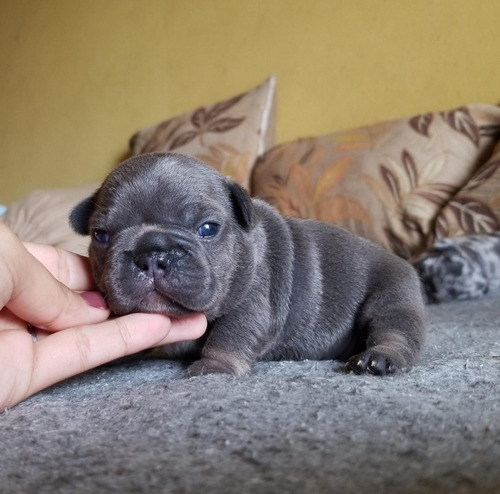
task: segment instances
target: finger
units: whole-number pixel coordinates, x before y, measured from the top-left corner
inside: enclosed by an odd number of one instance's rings
[[[0,227],[0,278],[2,282],[0,286],[0,307],[5,306],[18,317],[34,325],[45,329],[54,330],[66,328],[77,325],[94,323],[104,321],[109,315],[109,311],[102,309],[105,305],[103,300],[98,298],[97,294],[84,295],[85,299],[69,289],[63,284],[55,279],[45,267],[32,256],[19,240],[9,229]]]
[[[15,329],[26,330],[27,326],[26,322],[22,320],[6,308],[0,309],[0,330],[6,330]]]
[[[31,336],[25,329],[22,333],[17,329],[0,331],[0,413],[5,409],[14,405],[26,398],[29,394],[28,393],[32,368],[34,345],[31,340]]]
[[[168,317],[158,314],[130,314],[92,326],[85,326],[70,329],[52,334],[41,341],[35,343],[35,355],[33,373],[33,378],[29,391],[29,395],[57,382],[108,362],[155,346],[197,337],[203,333],[203,318],[194,317],[192,326],[185,322],[177,326],[173,334],[171,334],[172,323]]]
[[[32,243],[28,242],[24,242],[25,247],[37,260],[43,264],[46,268],[54,277],[73,290],[78,291],[84,291],[93,290],[95,287],[94,281],[92,277],[88,258],[76,254],[68,251],[51,246]]]
[[[156,346],[166,345],[173,342],[193,340],[202,336],[207,327],[207,322],[206,317],[202,314],[194,314],[180,318],[171,318],[171,329],[166,339],[159,342]]]

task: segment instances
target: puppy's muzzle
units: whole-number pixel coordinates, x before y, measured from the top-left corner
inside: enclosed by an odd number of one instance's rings
[[[150,231],[141,236],[131,254],[134,264],[143,272],[150,276],[156,277],[165,275],[170,269],[172,265],[187,255],[187,250],[182,246],[183,240],[177,235],[160,231]]]

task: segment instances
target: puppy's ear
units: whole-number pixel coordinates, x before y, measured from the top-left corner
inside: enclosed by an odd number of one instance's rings
[[[245,228],[250,229],[254,226],[255,215],[254,206],[250,197],[244,188],[231,180],[228,180],[228,186],[234,214],[239,224]]]
[[[70,224],[74,231],[82,235],[89,235],[89,220],[91,215],[94,210],[95,206],[95,196],[91,196],[83,200],[74,207],[70,214],[69,219]]]

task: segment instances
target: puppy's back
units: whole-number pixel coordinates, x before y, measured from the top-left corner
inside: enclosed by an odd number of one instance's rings
[[[265,359],[312,359],[343,358],[354,349],[351,343],[363,340],[362,332],[370,315],[368,303],[372,306],[385,304],[408,305],[414,322],[414,330],[421,333],[425,318],[425,313],[418,276],[410,264],[369,241],[336,226],[312,220],[282,217],[275,209],[259,201],[255,204],[269,237],[279,246],[279,250],[269,253],[271,272],[271,284],[278,285],[279,298],[272,303],[272,312],[281,315],[277,324],[282,325],[275,346],[266,354]],[[283,271],[291,273],[289,279],[283,279]],[[283,306],[287,309],[285,318],[282,312]],[[268,249],[272,249],[272,244],[268,244]]]

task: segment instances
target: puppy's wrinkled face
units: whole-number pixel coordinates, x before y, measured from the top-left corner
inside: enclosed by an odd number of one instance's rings
[[[244,265],[254,257],[246,237],[251,229],[250,203],[242,189],[196,160],[179,155],[151,154],[129,159],[110,174],[96,194],[76,207],[71,216],[72,225],[78,232],[91,234],[89,253],[93,274],[99,289],[103,292],[112,311],[117,314],[136,312],[157,312],[178,316],[193,312],[204,312],[209,319],[219,316],[232,289],[235,278],[239,277]]]

